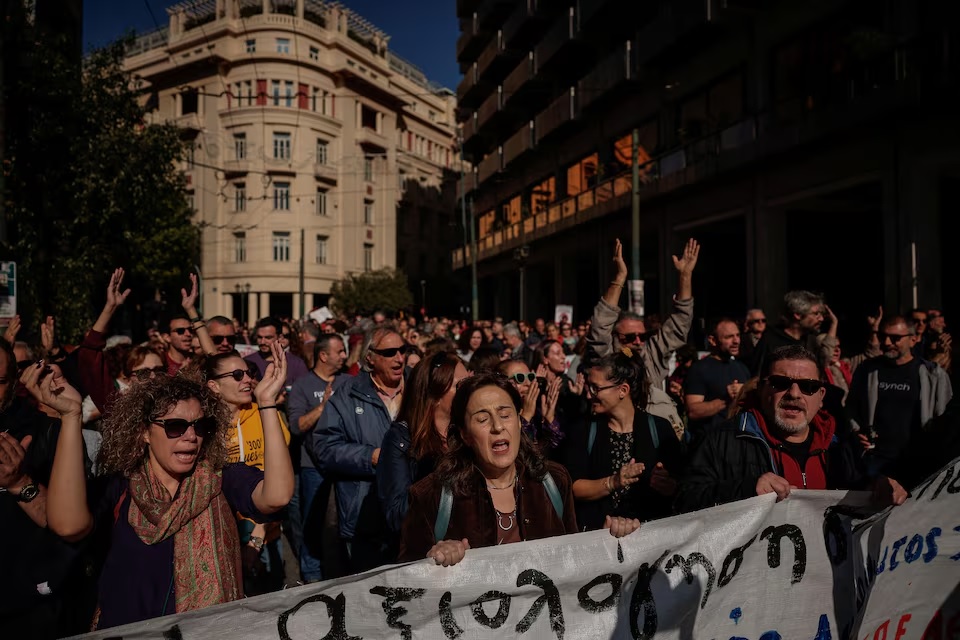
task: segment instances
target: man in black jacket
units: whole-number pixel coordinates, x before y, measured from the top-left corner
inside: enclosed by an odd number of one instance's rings
[[[786,498],[792,489],[848,489],[861,487],[863,480],[855,443],[839,441],[835,434],[835,420],[821,409],[825,392],[815,355],[803,347],[794,345],[774,350],[766,360],[756,395],[748,398],[744,411],[731,420],[708,432],[689,464],[679,490],[675,505],[677,511],[692,511],[768,493],[776,493],[779,501]],[[907,494],[893,481],[883,478],[895,503],[903,502]]]

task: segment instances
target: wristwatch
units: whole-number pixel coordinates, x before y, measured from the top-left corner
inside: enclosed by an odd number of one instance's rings
[[[39,488],[34,484],[30,483],[22,487],[18,494],[12,493],[12,497],[19,502],[28,503],[34,500],[39,494]]]
[[[265,542],[263,538],[258,536],[251,536],[248,543],[251,546],[257,551],[260,552]]]

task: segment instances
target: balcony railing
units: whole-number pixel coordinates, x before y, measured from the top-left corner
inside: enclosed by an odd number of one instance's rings
[[[487,44],[477,60],[478,75],[482,77],[498,55],[504,52],[504,47],[502,33],[498,31]]]
[[[515,40],[522,30],[539,11],[541,0],[520,0],[517,7],[508,19],[503,25],[502,32],[504,42],[507,47],[513,46]]]
[[[503,92],[502,87],[498,87],[484,102],[477,111],[479,127],[483,127],[494,115],[502,110],[504,105],[503,98]]]
[[[568,13],[560,17],[556,23],[543,38],[536,48],[537,59],[541,67],[546,66],[561,48],[576,37],[578,31],[577,27],[576,12],[575,7],[570,7]]]
[[[479,166],[478,179],[481,184],[493,175],[502,169],[502,148],[498,148],[491,153],[485,158],[481,162]]]
[[[534,148],[536,143],[535,130],[535,123],[531,121],[523,126],[506,141],[503,146],[503,162],[505,168],[510,166],[511,162]]]
[[[473,112],[467,120],[463,124],[463,135],[464,141],[469,141],[478,133],[478,122],[477,113]]]
[[[583,109],[622,83],[634,79],[636,74],[636,70],[633,52],[634,44],[629,40],[618,46],[614,52],[602,61],[587,75],[578,83],[580,106]]]
[[[507,102],[508,102],[517,94],[526,83],[535,77],[537,65],[535,53],[531,51],[524,60],[522,60],[506,78],[503,83],[503,87]]]
[[[661,14],[644,27],[639,34],[637,50],[638,64],[649,62],[668,49],[678,40],[693,31],[715,20],[719,10],[719,0],[673,0],[661,5]]]
[[[559,97],[548,107],[536,117],[535,124],[538,135],[541,140],[547,137],[564,124],[573,120],[577,114],[577,98],[576,89],[572,87]]]

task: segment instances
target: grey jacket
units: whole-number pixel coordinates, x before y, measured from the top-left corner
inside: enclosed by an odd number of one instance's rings
[[[678,433],[682,433],[683,429],[675,404],[662,387],[663,382],[669,374],[669,361],[672,353],[687,342],[692,322],[693,298],[683,300],[673,299],[674,310],[654,336],[648,339],[640,352],[650,389],[646,411],[651,414],[667,419]],[[621,348],[613,330],[621,311],[619,307],[610,305],[601,298],[595,307],[587,340],[588,346],[593,358],[603,357]]]

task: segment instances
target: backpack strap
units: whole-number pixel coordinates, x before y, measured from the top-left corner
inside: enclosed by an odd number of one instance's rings
[[[453,503],[453,495],[449,486],[445,484],[442,488],[437,516],[434,529],[435,542],[439,542],[445,538],[449,524]]]
[[[564,507],[561,495],[553,477],[548,471],[543,478],[542,482],[554,509],[561,521],[563,520]]]
[[[659,438],[654,419],[653,415],[648,413],[647,416],[648,425],[653,444],[655,450],[659,448],[660,443]]]
[[[595,441],[597,433],[597,421],[591,421],[589,429],[587,447],[587,451],[588,457],[592,452]]]

